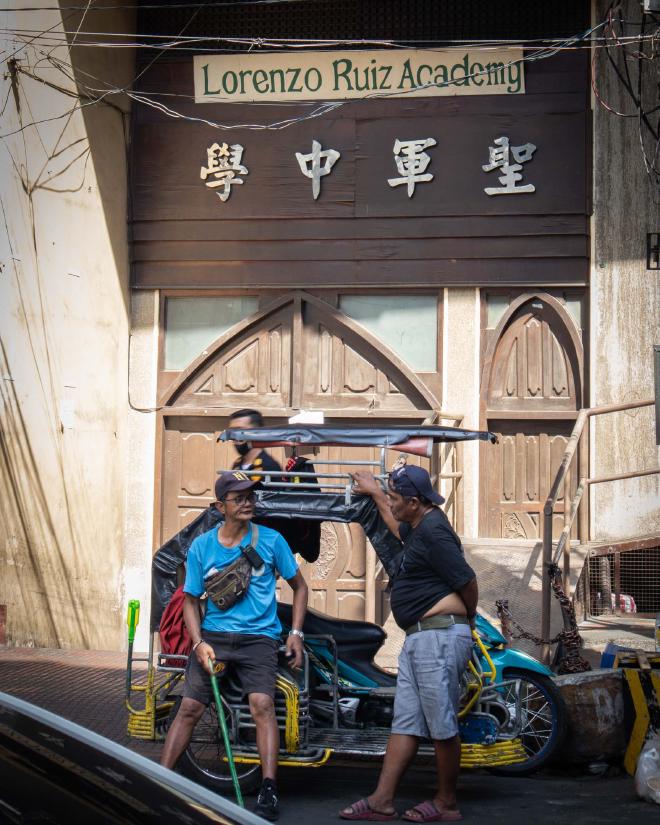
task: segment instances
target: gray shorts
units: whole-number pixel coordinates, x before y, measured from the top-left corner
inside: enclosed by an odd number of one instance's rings
[[[403,734],[436,740],[450,739],[458,733],[458,711],[460,695],[460,679],[470,659],[472,648],[471,630],[468,625],[458,624],[445,628],[420,631],[407,637],[400,655],[392,727],[392,733]]]
[[[214,633],[203,631],[203,639],[213,647],[217,661],[224,662],[234,669],[239,680],[244,694],[261,693],[274,697],[277,668],[279,641],[268,636],[231,633]],[[183,696],[194,699],[207,706],[212,698],[212,689],[209,675],[201,667],[195,655],[191,653],[187,664],[183,692]]]

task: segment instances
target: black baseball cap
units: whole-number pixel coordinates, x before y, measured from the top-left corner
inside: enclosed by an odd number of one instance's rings
[[[391,472],[390,478],[390,482],[393,489],[396,493],[406,497],[422,497],[434,503],[439,505],[445,502],[445,499],[433,489],[428,471],[416,465],[405,465]]]
[[[222,500],[227,493],[231,491],[239,491],[257,487],[261,481],[251,479],[246,473],[240,470],[222,472],[215,482],[215,494],[218,501]]]

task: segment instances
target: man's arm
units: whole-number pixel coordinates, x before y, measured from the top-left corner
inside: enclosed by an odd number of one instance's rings
[[[374,501],[383,520],[390,531],[397,539],[401,539],[399,531],[399,522],[393,517],[387,495],[378,480],[370,473],[366,471],[359,471],[350,475],[354,483],[354,492],[369,495]]]
[[[465,586],[458,590],[458,593],[466,607],[468,619],[472,620],[475,616],[477,611],[478,597],[478,588],[477,579],[475,575]]]
[[[215,662],[215,654],[212,646],[202,641],[200,622],[200,602],[199,597],[195,597],[185,592],[185,597],[183,611],[184,622],[193,643],[193,652],[203,669],[208,673],[210,673],[208,658]]]
[[[308,587],[299,569],[292,578],[286,580],[293,591],[292,618],[292,629],[294,629],[302,631],[307,605],[308,597]],[[303,643],[301,638],[296,635],[289,635],[286,642],[287,654],[291,656],[290,663],[293,667],[300,668],[303,662]]]

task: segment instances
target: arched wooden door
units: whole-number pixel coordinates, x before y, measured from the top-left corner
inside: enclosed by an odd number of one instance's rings
[[[302,291],[268,302],[263,309],[222,336],[202,353],[162,395],[160,419],[160,479],[157,486],[158,545],[179,530],[214,500],[213,486],[218,470],[229,467],[235,456],[232,446],[217,440],[217,435],[226,428],[229,414],[240,407],[261,409],[268,424],[283,423],[299,409],[322,409],[328,421],[382,423],[424,420],[441,405],[419,378],[394,353],[331,305]],[[320,559],[313,565],[302,565],[311,590],[310,605],[341,618],[383,620],[384,586],[377,573],[373,551],[367,554],[364,533],[357,525],[323,524]],[[340,448],[324,448],[319,458],[340,460],[346,451]],[[274,456],[284,464],[283,450],[273,450]],[[377,459],[376,451],[370,451],[364,458]],[[336,472],[339,468],[331,464],[327,469]],[[397,454],[387,456],[392,463]]]
[[[542,532],[542,509],[568,441],[577,413],[582,404],[582,346],[574,323],[559,301],[547,294],[521,296],[511,304],[495,331],[487,348],[482,376],[482,425],[498,434],[499,444],[482,452],[481,473],[481,505],[480,532],[482,536],[513,539],[540,539]],[[555,535],[563,528],[564,492],[562,488],[556,511]],[[568,482],[570,488],[575,488],[576,476],[574,472]]]

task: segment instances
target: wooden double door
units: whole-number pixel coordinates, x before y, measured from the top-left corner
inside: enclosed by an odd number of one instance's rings
[[[583,396],[583,354],[580,329],[557,296],[542,293],[515,297],[494,330],[484,329],[485,352],[481,395],[482,425],[498,434],[498,444],[482,452],[481,483],[480,532],[482,536],[510,539],[540,539],[542,535],[542,517],[543,507],[568,443]],[[553,531],[556,537],[564,526],[564,508],[570,505],[571,493],[575,490],[579,469],[574,462],[557,502]]]
[[[282,424],[300,409],[324,409],[327,422],[384,424],[422,422],[441,406],[431,391],[395,354],[327,302],[299,292],[267,302],[258,313],[220,338],[183,372],[163,394],[159,422],[160,456],[157,514],[160,544],[181,529],[214,500],[213,487],[218,471],[229,467],[236,456],[231,445],[216,440],[219,433],[227,427],[229,414],[240,407],[261,409],[267,424]],[[323,523],[320,559],[313,565],[301,564],[310,588],[310,605],[324,612],[344,618],[382,622],[386,614],[385,579],[359,525]],[[317,458],[332,461],[356,457],[354,450],[324,447]],[[373,449],[359,453],[366,460],[378,460],[379,452]],[[282,447],[271,451],[283,465],[286,458]],[[340,467],[334,464],[323,466],[327,472],[340,472]],[[393,463],[398,454],[388,452],[387,463]],[[288,599],[288,588],[283,588],[282,599]]]

